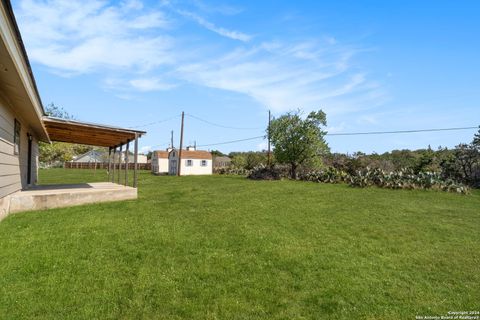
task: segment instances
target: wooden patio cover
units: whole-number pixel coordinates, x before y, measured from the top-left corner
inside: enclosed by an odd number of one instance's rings
[[[106,147],[111,147],[111,148],[123,145],[130,141],[134,141],[147,132],[130,129],[115,127],[97,124],[82,122],[51,117],[44,117],[43,121],[51,141],[55,141]]]

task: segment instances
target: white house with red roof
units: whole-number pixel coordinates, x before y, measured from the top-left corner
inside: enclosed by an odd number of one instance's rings
[[[173,149],[169,154],[169,175],[176,175],[180,168],[180,175],[211,175],[213,172],[213,167],[212,154],[207,151],[197,150],[193,147],[187,147],[186,151],[182,149],[181,156],[179,150]],[[180,166],[179,165],[179,156],[181,157]]]

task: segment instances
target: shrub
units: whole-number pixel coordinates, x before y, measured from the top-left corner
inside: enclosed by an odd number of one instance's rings
[[[403,169],[395,171],[387,171],[377,168],[372,169],[367,167],[366,169],[359,170],[353,174],[331,167],[327,167],[320,170],[313,170],[305,172],[299,175],[297,179],[304,181],[308,181],[320,183],[347,183],[353,187],[365,187],[374,186],[382,188],[397,189],[429,189],[466,194],[470,192],[467,186],[452,179],[443,177],[441,173],[433,172],[422,172],[416,173],[411,169]],[[277,180],[289,177],[289,168],[277,166],[273,167],[269,167],[262,165],[253,169],[248,176],[249,179],[258,180]]]
[[[334,183],[349,182],[349,174],[346,172],[332,167],[328,167],[320,170],[309,171],[311,172],[303,173],[299,178],[300,180],[307,181],[317,182],[330,183]]]
[[[216,174],[225,175],[236,175],[247,176],[250,174],[251,170],[249,170],[242,168],[231,167],[229,168],[223,168],[216,170],[215,171]]]
[[[356,187],[363,187],[374,186],[393,189],[432,189],[465,194],[469,192],[466,186],[451,179],[444,179],[439,173],[429,172],[420,172],[415,174],[412,170],[404,169],[397,171],[387,172],[380,169],[372,169],[369,168],[357,171],[356,175],[350,175],[349,185]]]
[[[289,171],[287,167],[281,166],[271,166],[259,165],[253,169],[247,177],[250,179],[255,180],[279,180],[281,179],[289,176]]]

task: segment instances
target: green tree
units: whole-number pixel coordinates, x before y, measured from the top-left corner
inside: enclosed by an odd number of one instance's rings
[[[235,154],[229,157],[233,158],[232,159],[232,165],[236,168],[245,168],[247,163],[245,155],[241,154]]]
[[[315,112],[311,112],[304,120],[300,111],[290,112],[272,120],[267,132],[270,136],[272,144],[274,147],[273,153],[277,162],[290,165],[290,177],[296,180],[297,174],[297,170],[299,166],[316,161],[319,156],[328,152],[329,148],[324,138],[326,132],[322,129],[326,124],[326,114],[321,110]]]
[[[473,146],[479,151],[480,151],[480,127],[479,125],[479,129],[478,131],[474,136],[472,143]]]
[[[218,150],[212,150],[211,153],[213,157],[216,157],[225,156],[225,154]]]
[[[245,168],[248,170],[252,169],[262,164],[266,164],[267,162],[267,157],[266,153],[262,152],[250,152],[246,153],[246,163]]]
[[[63,107],[55,105],[54,103],[51,103],[45,108],[45,112],[47,116],[59,118],[64,119],[69,119],[74,120],[75,118],[66,111]]]

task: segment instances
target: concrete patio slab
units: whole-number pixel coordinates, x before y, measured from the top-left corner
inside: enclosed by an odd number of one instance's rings
[[[95,203],[117,201],[128,200],[137,198],[137,189],[130,187],[108,182],[101,182],[99,183],[69,184],[67,185],[47,185],[35,186],[29,189],[12,194],[9,197],[8,214],[26,211],[37,210],[42,210],[55,208],[66,207]]]

